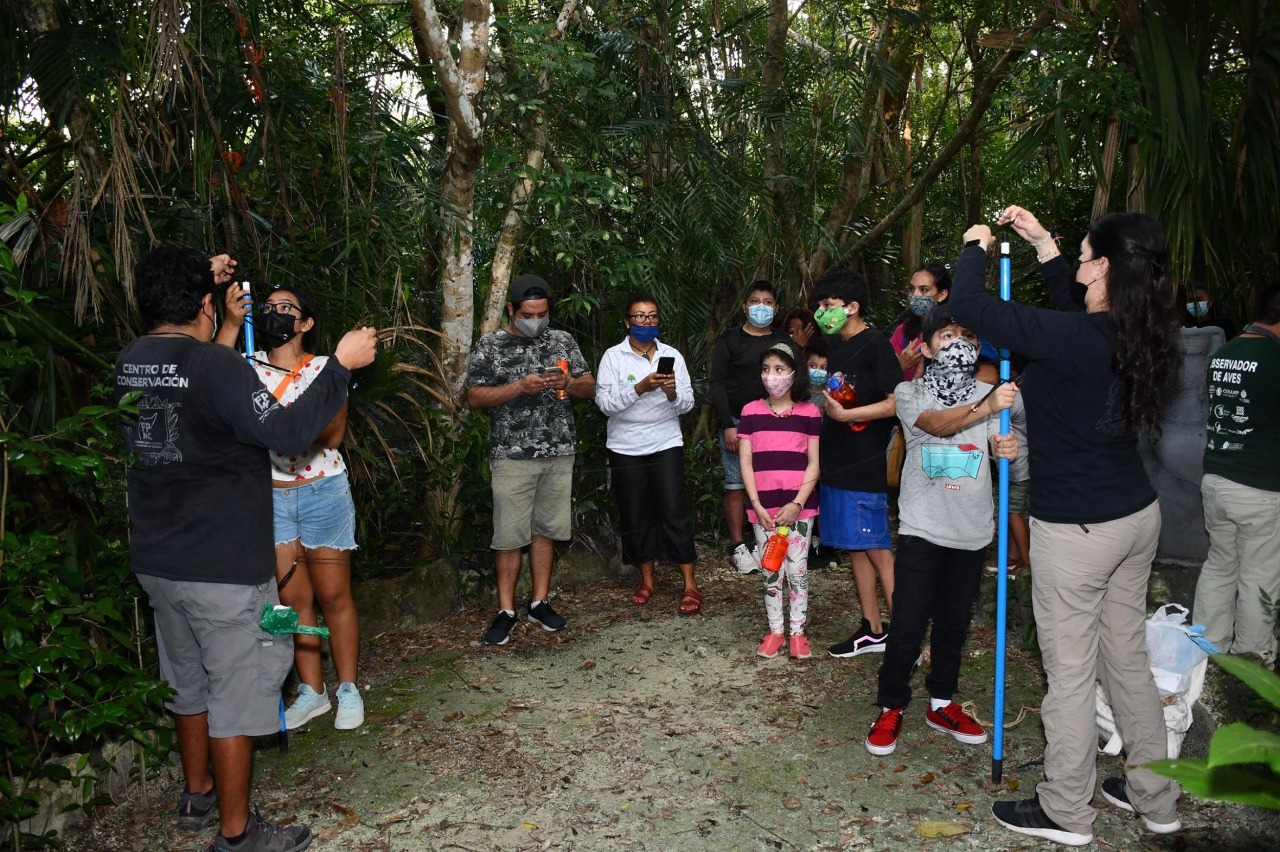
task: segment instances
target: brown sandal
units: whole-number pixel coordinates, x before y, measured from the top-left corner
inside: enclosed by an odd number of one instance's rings
[[[678,610],[679,614],[689,616],[697,614],[701,611],[702,605],[702,596],[699,590],[695,589],[690,590],[688,589],[683,593]]]
[[[633,605],[639,606],[643,606],[648,603],[653,593],[653,589],[645,585],[640,585],[633,594],[630,600]]]

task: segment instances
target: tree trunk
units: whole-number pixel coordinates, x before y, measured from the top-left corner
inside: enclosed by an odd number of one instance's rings
[[[548,141],[545,106],[541,105],[526,122],[526,130],[529,141],[523,173],[513,182],[507,209],[499,235],[491,268],[490,283],[480,331],[481,335],[495,331],[501,323],[515,257],[523,233],[524,217],[543,166]],[[561,39],[579,0],[565,0],[549,38],[555,40]],[[539,98],[544,105],[550,90],[550,75],[544,68],[539,81]]]
[[[968,114],[952,137],[894,208],[866,233],[859,237],[849,248],[848,254],[856,254],[883,236],[921,199],[942,171],[973,136],[997,88],[1008,75],[1014,62],[1024,54],[1030,42],[1028,37],[1014,38],[1009,46],[990,70],[980,77],[980,82],[976,83]],[[1040,11],[1030,28],[1031,33],[1046,26],[1054,19],[1056,6],[1049,4]]]
[[[92,182],[106,174],[107,167],[93,119],[92,109],[81,95],[77,94],[70,98],[65,110],[65,125],[78,160],[84,167],[89,169]],[[18,4],[30,41],[34,45],[38,38],[61,29],[57,0],[26,0]],[[52,100],[48,87],[39,85],[42,81],[36,79],[38,100],[52,124],[64,111],[63,105]]]
[[[1097,177],[1095,194],[1090,221],[1095,221],[1107,212],[1114,173],[1114,169],[1119,152],[1120,118],[1118,113],[1113,113],[1109,118],[1105,134],[1101,161],[1102,171]]]
[[[777,222],[783,257],[783,275],[787,283],[798,289],[804,286],[807,269],[801,262],[798,230],[791,198],[790,177],[787,170],[785,146],[785,127],[786,103],[783,88],[783,71],[789,19],[787,0],[770,0],[765,45],[766,58],[762,68],[763,104],[764,178]]]
[[[1128,188],[1126,198],[1126,208],[1128,212],[1147,213],[1145,178],[1142,168],[1142,163],[1138,144],[1135,139],[1128,144]]]
[[[441,255],[444,259],[441,284],[442,300],[440,329],[443,337],[442,363],[450,392],[458,396],[461,392],[474,331],[474,196],[477,172],[481,161],[483,128],[478,104],[486,79],[492,5],[488,0],[468,0],[464,2],[457,61],[433,0],[413,0],[412,19],[426,44],[437,80],[444,92],[447,112],[450,119],[446,159],[441,179],[442,216]]]

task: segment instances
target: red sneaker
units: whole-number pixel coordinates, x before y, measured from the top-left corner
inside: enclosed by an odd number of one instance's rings
[[[789,654],[792,659],[802,660],[811,658],[811,650],[806,637],[801,634],[797,634],[790,637],[789,648]]]
[[[865,743],[867,749],[871,754],[881,756],[891,754],[896,748],[897,741],[903,722],[903,708],[896,708],[883,711],[871,728]]]
[[[926,721],[929,726],[951,736],[958,741],[967,744],[981,744],[987,742],[987,732],[955,702],[951,702],[937,710],[929,709],[926,714]]]
[[[780,633],[769,633],[762,641],[757,650],[757,655],[766,658],[774,658],[786,642],[784,635]]]

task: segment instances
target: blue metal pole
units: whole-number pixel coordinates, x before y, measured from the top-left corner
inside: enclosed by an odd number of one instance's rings
[[[998,531],[995,682],[994,689],[992,782],[999,785],[1002,777],[1004,717],[1007,602],[1009,478],[1009,460],[1001,458],[998,462]],[[1001,301],[1011,301],[1011,274],[1010,243],[1003,240],[1000,244],[999,268]],[[1009,349],[999,350],[999,377],[1002,383],[1010,381]],[[1010,435],[1010,411],[1006,409],[1000,412],[1000,436]]]
[[[249,301],[250,305],[250,311],[246,314],[243,326],[246,353],[245,351],[246,360],[252,360],[253,354],[256,350],[254,328],[254,319],[252,305],[252,296],[250,290],[250,283],[246,281],[241,283],[241,287],[244,294],[243,299]]]

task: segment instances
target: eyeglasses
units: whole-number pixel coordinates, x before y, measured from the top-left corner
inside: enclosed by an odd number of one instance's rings
[[[294,313],[301,314],[301,307],[288,302],[282,301],[273,303],[269,302],[262,304],[261,311],[265,315],[273,312],[278,314],[291,315]]]
[[[628,316],[628,318],[636,322],[656,323],[659,319],[659,315],[656,313],[636,313]]]

